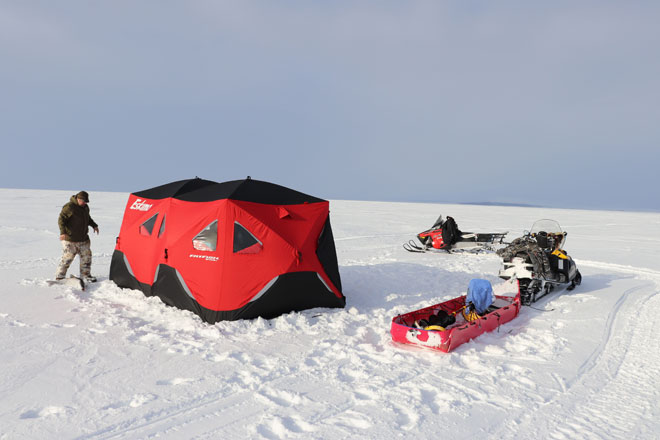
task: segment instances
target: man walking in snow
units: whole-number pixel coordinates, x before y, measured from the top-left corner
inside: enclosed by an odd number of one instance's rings
[[[68,269],[76,255],[80,255],[80,278],[87,282],[94,282],[97,280],[91,274],[92,255],[88,233],[88,228],[91,226],[96,233],[99,233],[98,226],[91,217],[89,211],[89,195],[86,191],[81,191],[73,196],[68,203],[64,205],[58,218],[58,222],[63,250],[63,254],[56,273],[56,279],[60,280],[64,278]]]

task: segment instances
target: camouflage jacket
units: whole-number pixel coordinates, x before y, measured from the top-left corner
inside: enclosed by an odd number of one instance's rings
[[[527,237],[521,237],[515,239],[506,247],[496,251],[499,256],[503,258],[504,261],[509,261],[519,253],[526,253],[529,257],[534,267],[534,271],[546,278],[550,278],[552,274],[550,264],[547,255],[534,239]]]
[[[66,205],[64,205],[59,215],[58,222],[60,231],[60,235],[66,235],[66,240],[74,242],[84,242],[89,240],[88,231],[88,227],[96,228],[98,226],[90,216],[88,205],[82,206],[78,206],[75,194]]]

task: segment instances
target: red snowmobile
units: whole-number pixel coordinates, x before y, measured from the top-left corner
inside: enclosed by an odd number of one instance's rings
[[[462,232],[453,217],[448,216],[445,220],[441,215],[430,229],[424,231],[418,234],[417,238],[421,244],[417,244],[413,239],[403,244],[404,249],[410,252],[422,252],[443,250],[447,252],[463,251],[475,253],[486,251],[494,251],[496,246],[503,243],[503,241],[508,232],[498,233],[484,233]]]

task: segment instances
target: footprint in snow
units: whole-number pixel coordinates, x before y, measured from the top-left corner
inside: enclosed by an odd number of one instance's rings
[[[91,328],[90,327],[87,331],[90,333],[95,334],[103,334],[107,333],[107,331],[103,329]]]
[[[156,382],[157,385],[166,386],[170,386],[175,385],[173,386],[194,382],[195,380],[191,378],[174,378],[170,380],[161,380]]]
[[[20,415],[20,419],[35,419],[58,415],[68,413],[67,408],[63,407],[53,406],[49,406],[38,410],[31,410],[27,411]]]
[[[146,393],[148,394],[136,394],[132,397],[130,401],[121,401],[109,404],[102,407],[102,410],[107,411],[111,413],[122,409],[126,407],[136,408],[155,400],[159,397],[152,394]]]
[[[157,399],[157,396],[156,396],[152,394],[137,394],[135,395],[134,395],[130,403],[129,404],[130,407],[135,408],[139,407],[145,404],[155,400]]]
[[[278,439],[291,437],[292,433],[297,435],[312,432],[317,428],[312,425],[298,418],[273,416],[268,420],[267,420],[256,427],[256,433],[267,439]]]
[[[40,326],[42,328],[72,328],[76,326],[75,324],[63,323],[65,324],[56,323],[54,324],[48,323]]]

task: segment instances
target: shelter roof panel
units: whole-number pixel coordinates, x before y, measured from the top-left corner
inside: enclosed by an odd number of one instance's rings
[[[228,199],[275,205],[294,205],[299,204],[325,202],[325,200],[315,197],[276,184],[247,178],[249,179],[238,180],[214,184],[202,187],[194,191],[189,192],[176,196],[176,198],[187,201],[194,201],[203,202],[224,199]]]
[[[162,199],[172,197],[177,198],[189,192],[212,185],[217,184],[217,182],[196,178],[193,179],[189,179],[177,181],[162,185],[152,188],[133,193],[135,196],[150,199]]]

